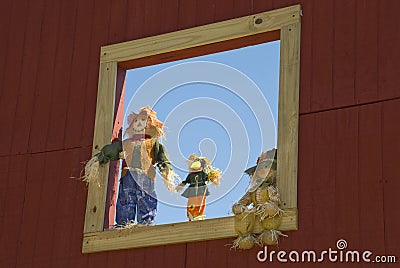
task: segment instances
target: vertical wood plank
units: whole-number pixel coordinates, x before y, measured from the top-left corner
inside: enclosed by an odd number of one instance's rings
[[[5,215],[15,214],[16,215],[21,215],[22,213],[23,200],[24,192],[26,184],[26,170],[28,155],[14,155],[9,157],[9,162],[8,173],[4,182],[6,186],[5,211]],[[4,221],[6,219],[1,219]],[[21,208],[21,211],[18,209]]]
[[[81,30],[76,28],[76,22],[77,0],[65,0],[61,2],[61,9],[62,11],[59,20],[57,47],[55,58],[53,84],[50,93],[49,113],[49,119],[47,131],[47,134],[42,134],[46,139],[46,150],[50,151],[62,148],[64,144],[64,137],[66,130],[66,120],[69,103],[70,88],[71,82],[71,75],[72,61],[74,50],[74,46],[75,32]]]
[[[299,117],[299,152],[298,181],[298,197],[299,201],[298,205],[299,213],[299,229],[303,230],[306,229],[312,229],[312,223],[311,218],[304,217],[303,213],[307,213],[311,217],[313,213],[313,202],[314,200],[312,192],[312,186],[314,182],[314,162],[315,160],[313,148],[317,137],[315,135],[315,114],[305,115]]]
[[[40,223],[39,213],[40,207],[40,196],[42,185],[42,179],[45,167],[45,154],[35,154],[28,157],[26,188],[24,194],[25,202],[23,210],[21,225],[21,231],[18,238],[19,244],[18,248],[19,256],[17,259],[17,266],[32,266],[34,249],[35,245],[37,227]]]
[[[253,12],[255,13],[259,13],[271,10],[273,9],[273,1],[255,0],[253,0]]]
[[[253,1],[249,1],[233,0],[231,5],[233,5],[233,10],[236,18],[237,17],[238,17],[250,15],[253,13]],[[221,21],[223,20],[219,19],[215,14],[216,21]]]
[[[74,40],[74,49],[72,57],[71,70],[71,78],[68,100],[69,105],[68,105],[66,113],[66,122],[64,140],[64,148],[70,148],[80,146],[83,126],[89,123],[84,121],[84,116],[86,103],[85,96],[86,95],[85,91],[89,91],[88,86],[88,77],[90,72],[89,63],[89,58],[92,50],[94,50],[91,46],[91,31],[92,21],[87,18],[92,18],[93,10],[93,0],[88,0],[86,1],[78,1],[78,6],[76,24],[76,28]]]
[[[297,169],[298,159],[297,155],[298,149],[298,104],[299,92],[300,38],[300,23],[285,26],[281,30],[281,41],[280,45],[281,49],[280,62],[280,75],[278,119],[278,165],[277,169],[278,177],[278,185],[282,192],[283,208],[292,208],[297,207]]]
[[[205,241],[200,241],[202,242],[190,243],[186,243],[187,246],[186,251],[186,263],[185,267],[188,268],[200,268],[204,267],[203,262],[208,258],[207,253],[207,242]]]
[[[315,135],[315,125],[316,123],[315,114],[311,114],[307,115],[301,115],[299,119],[299,152],[298,177],[298,231],[288,232],[284,232],[289,238],[282,238],[278,247],[282,247],[285,249],[295,249],[299,250],[304,249],[306,250],[312,247],[312,240],[309,238],[314,236],[313,231],[314,219],[317,218],[318,211],[313,206],[315,201],[313,185],[315,182],[316,178],[314,174],[314,164],[315,160],[314,151],[315,141],[317,138]],[[300,265],[300,267],[308,267],[309,263],[306,265]],[[306,243],[303,241],[309,241]]]
[[[12,9],[14,1],[3,1],[1,10],[0,11],[0,35],[2,38],[2,42],[0,42],[0,84],[2,84],[4,80],[5,72],[7,68],[5,67],[6,65],[7,53],[8,53],[7,49],[9,37],[10,36],[12,27],[10,26],[11,22]],[[0,87],[0,101],[5,90],[5,88],[4,87]]]
[[[77,181],[70,177],[75,177],[79,172],[76,167],[76,163],[80,153],[79,149],[73,149],[71,150],[64,150],[60,160],[64,164],[58,169],[59,177],[58,176],[59,184],[59,189],[63,189],[62,193],[58,193],[56,200],[55,218],[53,223],[54,227],[54,238],[52,242],[52,252],[51,265],[54,267],[71,267],[69,255],[74,248],[72,244],[71,236],[79,234],[73,234],[73,218],[75,211],[70,208],[75,208],[76,197],[75,188]]]
[[[159,18],[163,16],[163,12],[161,7],[162,3],[156,0],[148,0],[145,2],[144,13],[144,22],[145,26],[144,29],[147,37],[148,36],[152,36],[157,35],[163,33],[163,29],[162,31],[163,26],[159,23]],[[168,23],[166,19],[163,23]]]
[[[234,10],[235,9],[234,4],[232,0],[219,0],[221,1],[216,1],[215,6],[215,18],[217,21],[221,21],[231,19],[233,18],[235,13]]]
[[[2,129],[13,130],[14,122],[13,118],[17,109],[18,91],[21,82],[20,77],[22,67],[24,63],[23,51],[25,39],[25,33],[27,22],[26,18],[28,14],[28,5],[27,1],[13,1],[12,10],[7,11],[11,13],[10,26],[12,27],[9,32],[7,47],[5,48],[6,54],[4,58],[3,66],[7,66],[2,71],[3,78],[0,82],[0,87],[3,88],[0,98],[0,125]],[[0,155],[6,155],[10,153],[12,137],[8,131],[4,131],[0,133],[0,140],[3,141],[3,146],[0,147]]]
[[[164,264],[164,246],[157,246],[155,247],[148,248],[145,250],[144,259],[144,264],[149,267],[162,267]],[[157,258],[154,257],[157,256]]]
[[[127,9],[129,14],[127,17],[126,24],[127,22],[126,31],[126,40],[132,40],[141,38],[145,36],[144,28],[145,24],[144,23],[144,19],[143,12],[146,0],[139,0],[137,1],[128,1]]]
[[[99,151],[104,145],[110,143],[111,139],[113,124],[113,118],[116,86],[117,64],[114,62],[109,63],[100,63],[100,70],[97,105],[96,112],[96,120],[93,144],[93,155]],[[89,184],[87,205],[85,220],[85,224],[84,233],[102,231],[105,212],[105,206],[109,164],[100,166],[99,171],[99,182],[94,182]]]
[[[7,187],[7,181],[4,183],[0,184],[0,228],[5,229],[5,222],[4,222],[6,211],[6,200],[8,190]],[[0,157],[0,177],[3,178],[8,178],[9,171],[10,165],[10,158],[12,157],[6,156],[2,157]],[[6,251],[6,247],[5,238],[3,237],[3,233],[0,233],[0,259],[4,260],[7,258]]]
[[[34,86],[35,96],[33,107],[28,123],[30,124],[30,130],[28,148],[28,152],[36,152],[43,151],[45,148],[47,136],[48,124],[50,116],[51,94],[53,89],[55,60],[57,48],[59,17],[61,7],[61,3],[56,1],[49,1],[46,5],[43,21],[40,40],[40,58],[38,67],[37,82]]]
[[[182,244],[179,244],[164,246],[164,265],[162,266],[169,267],[184,268],[185,266],[186,252],[186,244],[184,243],[180,243]]]
[[[358,1],[356,8],[356,67],[355,79],[356,87],[356,99],[357,103],[364,103],[377,100],[378,94],[378,38],[378,21],[379,1]]]
[[[291,0],[271,0],[273,4],[272,6],[274,10],[275,9],[286,7],[292,5],[297,4],[297,1],[296,3],[292,3],[295,1]]]
[[[359,229],[360,221],[358,211],[364,205],[359,202],[359,194],[361,181],[359,179],[357,167],[359,155],[358,154],[358,108],[351,108],[341,110],[335,111],[337,117],[335,131],[335,174],[335,219],[336,225],[335,227],[337,239],[343,238],[352,239],[352,247],[354,246],[354,242],[359,240]]]
[[[71,249],[71,243],[70,245],[71,240],[69,239],[72,234],[72,230],[71,219],[69,218],[62,220],[57,220],[53,223],[54,225],[54,235],[52,243],[53,249],[52,247],[51,263],[51,267],[71,267],[70,263],[70,259],[68,258],[69,252]]]
[[[51,266],[51,262],[49,257],[47,256],[42,257],[44,258],[39,259],[35,259],[35,261],[33,263],[33,267],[51,268],[52,268]]]
[[[361,205],[358,212],[360,219],[359,231],[360,233],[360,248],[367,248],[373,252],[382,252],[384,249],[384,215],[382,169],[382,103],[376,103],[378,104],[360,106],[358,110],[359,123],[358,144],[358,157],[359,202]],[[371,212],[375,220],[371,222]]]
[[[126,263],[127,265],[136,264],[134,265],[139,267],[137,268],[144,267],[142,268],[147,267],[147,264],[145,262],[145,252],[149,249],[145,248],[137,248],[139,249],[130,250],[126,251]]]
[[[10,159],[7,177],[5,177],[7,185],[6,192],[3,218],[0,221],[0,226],[3,226],[7,231],[1,233],[0,238],[1,254],[2,264],[5,267],[15,267],[19,252],[18,251],[18,239],[21,229],[22,214],[24,205],[24,199],[27,170],[26,171],[27,163],[27,155],[19,155],[17,156],[11,156]]]
[[[88,267],[88,263],[89,255],[82,255],[84,256],[80,256],[73,259],[71,259],[70,264],[71,262],[71,267],[80,268],[86,268]]]
[[[0,184],[0,228],[4,229],[6,228],[4,224],[5,215],[6,211],[6,198],[8,189],[7,188],[7,182]],[[8,178],[8,177],[10,158],[9,156],[3,156],[5,157],[0,157],[0,178]],[[4,252],[5,252],[5,248],[6,246],[4,242],[3,241],[3,236],[4,235],[0,234],[0,259],[4,259],[7,257]]]
[[[132,266],[126,263],[126,259],[127,251],[123,250],[118,250],[120,251],[115,251],[109,252],[107,253],[108,257],[107,258],[107,262],[106,266],[109,267],[127,267]],[[104,252],[103,254],[105,254]],[[135,266],[136,268],[136,265]]]
[[[226,239],[216,239],[218,240],[214,240],[206,241],[206,254],[207,258],[203,258],[202,262],[203,266],[208,267],[218,267],[223,268],[228,267],[227,264],[227,260],[229,247],[226,247]]]
[[[73,267],[87,267],[88,261],[88,254],[82,255],[82,237],[84,226],[84,218],[86,206],[87,194],[87,187],[81,181],[77,180],[75,183],[75,200],[74,205],[72,208],[73,212],[72,221],[72,234],[70,238],[71,249],[69,253],[68,257],[71,261],[70,266]],[[78,159],[86,159],[91,153],[91,148],[81,148],[79,150]],[[80,170],[82,166],[77,160],[74,164],[74,170],[76,169]],[[73,176],[78,176],[79,174],[74,173]]]
[[[145,6],[144,8],[145,12],[144,21],[145,25],[144,30],[147,36],[151,36],[164,33],[171,32],[177,30],[178,26],[179,2],[178,0],[169,0],[160,2],[156,0],[145,1]],[[162,18],[162,23],[160,23],[160,18]]]
[[[23,53],[24,57],[20,78],[20,86],[18,90],[18,98],[16,111],[13,118],[14,122],[12,140],[11,154],[19,154],[26,153],[29,140],[29,136],[31,117],[26,115],[31,114],[33,106],[35,91],[32,87],[36,84],[37,78],[40,47],[40,34],[42,29],[43,15],[45,4],[45,0],[41,0],[37,1],[29,1],[29,13],[27,19],[27,27],[25,35],[24,49]]]
[[[8,174],[10,160],[10,156],[4,156],[0,157],[0,178],[6,178],[7,178]],[[0,219],[4,218],[3,217],[4,211],[3,207],[4,207],[5,196],[7,188],[7,181],[4,179],[4,182],[0,184]],[[0,228],[2,227],[0,224]],[[1,225],[1,220],[0,223]]]
[[[126,0],[117,0],[111,2],[110,15],[108,43],[112,44],[127,41],[125,38],[125,32],[127,27],[126,22],[129,10],[127,8],[128,1]]]
[[[55,151],[57,152],[45,153],[45,166],[40,181],[42,185],[41,190],[38,194],[40,194],[40,209],[37,211],[38,223],[35,235],[35,243],[33,259],[34,266],[35,265],[45,266],[44,265],[50,266],[53,252],[53,242],[55,230],[55,222],[58,216],[57,205],[57,199],[60,194],[59,191],[60,181],[63,173],[61,168],[64,152],[62,151]]]
[[[187,0],[183,1],[179,1],[179,15],[178,24],[179,30],[180,30],[197,26],[196,21],[195,10],[196,12],[196,0]]]
[[[114,111],[114,120],[112,137],[113,139],[117,139],[121,133],[120,132],[122,128],[123,124],[124,116],[124,105],[125,101],[126,83],[126,72],[123,68],[117,67],[116,90],[115,104]]]
[[[112,228],[114,224],[114,220],[116,211],[116,202],[118,190],[118,182],[120,166],[120,161],[111,161],[110,163],[106,202],[104,225],[105,228]],[[125,81],[126,71],[118,67],[117,73],[115,105],[114,116],[114,122],[112,134],[112,138],[113,142],[117,140],[121,140],[123,120],[124,120],[124,110],[125,92],[126,88],[125,85]]]
[[[356,1],[354,0],[347,1],[347,0],[334,1],[334,22],[333,53],[333,106],[340,107],[351,105],[355,103],[355,81],[354,77],[355,71],[355,56],[356,16]]]
[[[87,73],[88,79],[84,97],[85,101],[84,113],[81,137],[81,146],[90,146],[93,141],[94,122],[96,111],[96,103],[99,71],[100,49],[101,46],[108,44],[108,38],[110,15],[110,9],[111,1],[94,1],[92,27],[91,31],[90,50],[89,64]]]
[[[312,38],[313,30],[313,8],[314,2],[312,0],[302,2],[302,10],[303,14],[301,24],[302,22],[302,30],[301,34],[302,36],[300,52],[301,59],[300,66],[300,73],[299,108],[300,114],[311,112],[312,81],[312,76],[313,46]]]
[[[311,111],[316,111],[332,108],[332,87],[333,83],[332,78],[333,44],[333,31],[334,27],[333,20],[333,1],[331,0],[323,3],[319,2],[313,6],[312,17],[313,15],[312,36],[312,47],[313,51],[312,60],[311,102]],[[309,17],[312,14],[308,14]]]
[[[179,5],[181,1],[177,0],[169,0],[167,1],[162,1],[161,7],[159,7],[163,12],[162,16],[164,20],[162,24],[158,23],[157,22],[157,26],[161,28],[163,33],[171,32],[179,30],[178,29],[178,23],[179,9]],[[155,23],[155,19],[154,22],[152,23]]]
[[[400,52],[398,48],[400,47],[400,20],[397,12],[400,8],[400,4],[399,1],[380,1],[379,4],[377,26],[378,24],[378,46],[377,50],[378,56],[378,70],[379,98],[382,99],[396,98],[400,97],[399,83],[400,57]]]
[[[108,258],[108,254],[106,253],[102,253],[104,254],[92,254],[88,256],[88,262],[87,267],[92,268],[97,268],[103,266],[106,262],[107,264]]]
[[[313,205],[312,224],[313,222],[313,239],[309,246],[315,250],[321,250],[327,248],[336,242],[335,231],[335,204],[336,192],[335,169],[336,162],[335,147],[334,141],[337,118],[335,112],[323,112],[315,114],[314,145],[312,149],[314,154],[313,165],[313,181],[310,187],[312,187]],[[332,263],[324,262],[324,267],[335,267],[336,264]]]
[[[197,0],[196,3],[195,15],[196,21],[196,26],[204,25],[209,23],[213,23],[215,20],[215,1],[213,0]]]
[[[335,178],[335,174],[336,160],[334,140],[335,140],[335,133],[337,122],[336,114],[332,112],[322,112],[314,115],[315,125],[314,131],[313,162],[313,181],[312,185],[313,205],[315,212],[313,220],[313,227],[317,229],[318,233],[321,234],[327,230],[333,230],[327,227],[332,227],[334,221],[329,221],[334,218],[335,188],[336,183]],[[317,240],[322,238],[319,237]]]
[[[398,194],[398,189],[400,189],[400,184],[398,168],[398,157],[400,154],[400,126],[396,123],[398,120],[400,112],[400,100],[394,100],[383,103],[382,130],[382,178],[384,185],[384,200],[385,246],[385,253],[389,255],[397,255],[400,251],[400,246],[397,239],[400,237],[400,213],[397,200]],[[389,267],[396,267],[394,265]]]
[[[233,240],[237,238],[226,239],[226,244],[229,244],[229,246],[224,248],[227,252],[227,267],[250,267],[248,263],[248,251],[240,250],[232,250],[229,248],[232,244]]]

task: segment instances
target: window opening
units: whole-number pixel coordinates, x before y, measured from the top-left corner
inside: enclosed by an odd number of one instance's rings
[[[184,180],[188,173],[187,158],[192,153],[209,158],[223,173],[221,182],[219,187],[208,186],[211,195],[207,196],[205,215],[207,219],[232,216],[231,207],[244,193],[249,183],[249,176],[244,173],[245,169],[254,165],[261,152],[275,148],[277,144],[277,131],[279,84],[279,64],[280,40],[212,54],[171,62],[128,70],[126,76],[124,132],[126,128],[126,115],[132,112],[136,113],[140,107],[150,105],[157,113],[157,117],[166,125],[166,135],[163,142],[166,147],[176,173]],[[162,224],[187,221],[186,208],[186,200],[180,193],[174,194],[165,189],[159,174],[155,184],[158,202],[157,214],[154,224]]]

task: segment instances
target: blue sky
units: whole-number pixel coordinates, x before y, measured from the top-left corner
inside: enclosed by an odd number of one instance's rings
[[[252,166],[261,152],[276,147],[276,127],[278,107],[279,67],[279,40],[264,44],[162,64],[129,70],[126,79],[125,113],[136,112],[141,106],[150,105],[157,113],[157,117],[165,123],[166,137],[162,142],[166,147],[176,172],[183,180],[187,175],[186,159],[192,152],[212,159],[214,166],[223,171],[223,179],[219,188],[209,186],[211,194],[207,199],[206,218],[213,218],[231,215],[231,207],[245,192],[249,179],[243,172],[247,168]],[[186,221],[186,198],[166,191],[160,179],[157,179],[156,190],[159,200],[156,224]]]

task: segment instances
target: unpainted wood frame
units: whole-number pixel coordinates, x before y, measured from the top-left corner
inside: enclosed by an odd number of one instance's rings
[[[101,51],[98,90],[93,146],[93,154],[97,153],[103,145],[110,143],[112,133],[117,71],[118,63],[130,61],[158,54],[172,52],[272,31],[280,30],[280,71],[278,121],[278,181],[285,211],[280,230],[298,230],[297,211],[298,118],[301,10],[300,4],[288,7],[248,16],[179,31],[122,43],[102,47]],[[103,230],[109,165],[105,165],[100,168],[100,174],[98,182],[89,184],[84,230],[84,234],[82,252],[85,253],[159,245],[224,238],[236,236],[233,223],[233,217],[227,217],[194,222],[187,222],[137,228],[127,230],[119,229]]]

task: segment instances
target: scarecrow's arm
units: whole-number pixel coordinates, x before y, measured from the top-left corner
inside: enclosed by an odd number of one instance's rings
[[[162,143],[160,143],[157,139],[154,146],[154,152],[156,160],[156,164],[158,167],[163,179],[163,181],[166,187],[169,191],[173,192],[177,191],[175,189],[174,177],[176,176],[173,170],[166,150]]]
[[[246,192],[244,196],[236,203],[232,206],[232,210],[235,215],[241,214],[249,209],[246,207],[248,206],[252,203],[251,194],[250,192]]]
[[[105,145],[100,151],[100,152],[93,156],[86,164],[84,169],[85,173],[82,177],[81,175],[82,180],[86,182],[87,184],[93,182],[97,182],[100,188],[100,185],[98,181],[99,177],[99,169],[100,165],[108,163],[110,161],[119,159],[119,155],[122,150],[122,141],[118,141],[111,144]]]
[[[119,156],[122,151],[122,141],[118,141],[113,143],[105,145],[97,155],[96,155],[98,159],[100,164],[104,164],[109,162],[110,161],[114,161],[119,159]]]
[[[183,189],[185,185],[189,183],[189,175],[188,175],[185,180],[181,182],[177,187],[176,185],[175,191],[178,192],[182,191],[182,189]]]
[[[163,144],[157,140],[155,142],[154,154],[155,152],[156,163],[160,171],[161,172],[162,172],[167,169],[172,169],[170,162],[169,157],[165,148]]]

